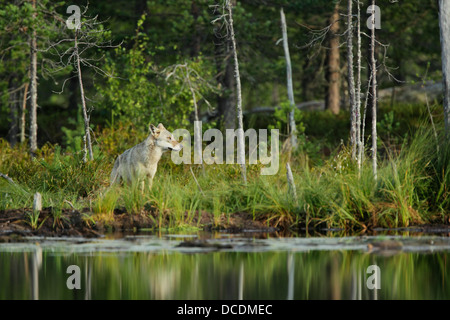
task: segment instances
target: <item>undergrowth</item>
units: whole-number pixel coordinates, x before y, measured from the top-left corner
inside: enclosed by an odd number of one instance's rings
[[[89,207],[93,220],[113,220],[115,208],[124,208],[127,213],[149,215],[159,228],[185,228],[189,226],[202,227],[199,223],[201,214],[205,212],[212,214],[213,225],[219,225],[236,213],[245,212],[253,219],[263,221],[272,226],[293,227],[302,225],[335,227],[349,229],[365,229],[371,227],[401,227],[426,223],[448,223],[450,208],[450,143],[443,133],[443,127],[437,128],[437,134],[424,122],[410,138],[396,143],[402,145],[394,149],[386,148],[379,160],[378,180],[373,178],[370,160],[366,158],[360,172],[351,157],[351,152],[347,146],[342,145],[320,165],[310,165],[307,154],[292,154],[291,163],[297,194],[297,200],[290,195],[286,179],[285,158],[281,160],[279,173],[272,176],[260,176],[261,164],[248,166],[248,182],[245,186],[241,181],[239,165],[205,165],[204,169],[193,164],[191,174],[189,165],[173,165],[168,154],[163,156],[153,183],[153,188],[142,191],[135,185],[109,188],[109,174],[116,155],[101,151],[95,160],[84,163],[80,152],[65,152],[58,146],[44,145],[34,159],[29,156],[25,144],[12,149],[6,141],[0,139],[0,172],[9,176],[14,182],[0,178],[0,210],[31,207],[34,193],[41,192],[44,207],[51,207],[56,221],[61,218],[62,209],[70,205],[79,210]],[[108,150],[114,149],[108,140]],[[198,180],[198,185],[193,179],[192,172]]]

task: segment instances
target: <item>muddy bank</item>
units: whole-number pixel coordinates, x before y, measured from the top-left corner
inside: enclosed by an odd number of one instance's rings
[[[15,242],[30,236],[57,237],[80,237],[91,238],[100,237],[107,233],[114,232],[136,232],[144,230],[164,228],[174,224],[169,213],[160,216],[154,211],[137,214],[128,214],[125,209],[115,209],[113,215],[95,215],[87,208],[80,211],[69,209],[65,209],[56,213],[54,208],[48,207],[41,211],[37,220],[33,224],[31,218],[32,210],[28,208],[5,210],[0,210],[0,242]],[[268,233],[266,232],[288,233],[293,230],[282,226],[271,226],[265,221],[253,219],[252,215],[242,212],[233,214],[229,216],[223,215],[216,217],[212,214],[207,212],[196,213],[192,218],[186,213],[178,225],[196,227],[208,231],[220,231],[232,233],[251,232]],[[450,237],[450,224],[427,224],[402,228],[389,229],[383,228],[374,228],[370,230],[364,230],[361,234],[382,234],[388,232],[408,232],[422,234],[438,234]],[[309,234],[317,232],[345,232],[345,230],[336,230],[326,229],[323,224],[307,230],[299,224],[294,230]]]
[[[143,214],[129,214],[123,209],[115,209],[113,215],[95,215],[87,208],[80,211],[69,209],[64,209],[55,215],[55,208],[49,207],[42,209],[36,221],[32,222],[31,216],[32,210],[28,208],[5,210],[0,210],[0,242],[20,241],[21,238],[28,236],[41,236],[50,237],[73,236],[90,238],[99,237],[108,232],[127,231],[136,232],[143,229],[156,229],[160,227],[160,223],[163,228],[171,224],[169,213],[160,218],[156,213],[150,212]],[[253,220],[251,215],[244,213],[237,213],[227,217],[223,216],[216,218],[210,213],[202,212],[200,216],[198,213],[190,219],[186,214],[183,224],[208,230],[221,230],[225,232],[247,232],[251,231],[268,232],[273,232],[280,229],[272,227],[261,221]]]

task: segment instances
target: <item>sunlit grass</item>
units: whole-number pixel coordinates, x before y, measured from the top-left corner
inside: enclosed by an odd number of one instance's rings
[[[63,208],[72,205],[78,210],[88,207],[94,219],[113,219],[115,208],[124,208],[128,214],[143,214],[149,216],[158,228],[202,228],[200,221],[203,213],[210,213],[213,227],[226,223],[236,213],[247,213],[251,219],[262,221],[271,226],[295,227],[301,224],[312,227],[322,225],[347,229],[365,229],[371,227],[400,227],[436,221],[442,223],[447,219],[450,208],[449,186],[450,182],[450,145],[442,133],[436,140],[431,129],[422,129],[408,142],[404,142],[402,149],[380,155],[378,177],[376,181],[372,174],[370,159],[366,158],[360,173],[351,158],[349,149],[345,146],[319,166],[310,166],[304,153],[294,154],[290,162],[296,186],[297,199],[292,199],[286,179],[285,160],[282,156],[279,173],[272,176],[263,176],[259,173],[262,165],[248,165],[248,184],[242,184],[239,165],[205,165],[204,169],[197,166],[181,165],[174,165],[166,155],[161,161],[151,189],[147,187],[142,191],[138,184],[109,188],[109,175],[113,161],[112,157],[105,155],[87,164],[82,163],[81,156],[63,153],[58,147],[44,146],[36,159],[30,159],[22,145],[12,149],[5,141],[0,142],[1,154],[0,172],[8,174],[16,183],[11,183],[4,179],[0,181],[0,210],[31,207],[34,192],[42,192],[43,205],[52,207],[55,220],[60,219]],[[192,174],[197,178],[197,185]]]

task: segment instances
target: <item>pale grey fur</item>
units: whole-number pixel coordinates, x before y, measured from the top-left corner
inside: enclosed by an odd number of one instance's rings
[[[130,184],[136,182],[140,183],[141,190],[144,191],[145,184],[146,180],[150,189],[151,188],[153,179],[157,170],[157,165],[164,151],[171,150],[177,151],[181,150],[182,145],[174,139],[173,134],[166,129],[160,123],[157,127],[150,125],[150,133],[146,140],[127,150],[116,159],[110,178],[112,184],[119,183],[121,179]]]

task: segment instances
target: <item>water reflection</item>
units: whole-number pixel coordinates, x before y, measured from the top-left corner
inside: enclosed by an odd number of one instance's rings
[[[416,252],[408,251],[408,247],[391,255],[376,254],[350,246],[331,250],[322,250],[313,242],[309,242],[309,250],[300,246],[297,241],[287,250],[272,249],[240,251],[232,250],[206,251],[151,250],[148,244],[145,250],[137,250],[136,243],[124,250],[104,247],[93,251],[79,244],[62,248],[28,243],[24,250],[11,250],[6,247],[0,247],[0,299],[289,299],[450,299],[449,272],[447,266],[449,251],[433,252],[429,250]],[[81,270],[81,290],[69,290],[65,284],[69,275],[66,271],[69,265],[78,265]],[[381,290],[370,290],[366,284],[369,275],[366,269],[371,265],[379,266],[381,273]],[[286,240],[281,240],[274,247],[279,248]],[[175,248],[174,243],[170,242],[169,248]],[[346,244],[349,240],[343,239],[341,243]]]

